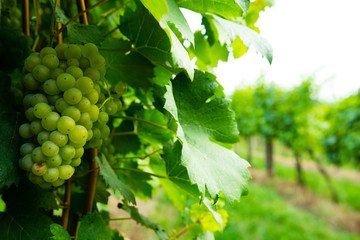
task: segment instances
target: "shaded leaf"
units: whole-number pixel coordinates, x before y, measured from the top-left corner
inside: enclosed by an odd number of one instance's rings
[[[107,240],[111,239],[111,232],[107,225],[105,223],[101,216],[97,213],[90,213],[81,219],[77,237],[78,240]]]
[[[106,61],[107,70],[106,74],[106,78],[111,84],[115,84],[121,81],[128,83],[130,86],[142,88],[147,88],[151,86],[149,79],[154,76],[153,70],[154,66],[151,62],[141,55],[135,52],[131,52],[131,42],[121,39],[107,39],[102,45],[100,49],[101,54],[103,55]],[[126,52],[127,49],[130,52]]]
[[[127,186],[122,183],[117,176],[113,169],[112,169],[105,156],[103,154],[94,158],[94,161],[98,162],[99,165],[100,175],[103,176],[104,180],[107,185],[113,189],[113,191],[119,190],[123,196],[126,200],[132,202],[130,203],[136,204],[135,198],[134,195]]]
[[[190,77],[193,78],[193,67],[191,63],[187,52],[178,39],[172,30],[168,27],[166,22],[162,22],[162,27],[147,9],[142,4],[138,3],[135,12],[129,8],[125,9],[125,14],[120,19],[121,24],[120,29],[121,32],[132,41],[135,50],[147,58],[155,64],[158,64],[172,72],[177,73],[184,69],[185,69]]]

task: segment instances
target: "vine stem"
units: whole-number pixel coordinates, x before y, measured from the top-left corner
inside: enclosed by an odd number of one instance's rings
[[[59,32],[59,34],[57,34],[57,44],[61,44],[63,42],[62,33],[63,32]],[[57,25],[57,30],[58,32],[61,28],[62,27],[60,22],[58,22]],[[62,0],[57,0],[57,3],[60,8],[61,4],[60,1]],[[55,9],[56,11],[56,8]]]
[[[73,17],[67,22],[59,29],[58,33],[62,32],[69,24],[81,16],[86,15],[83,13],[86,13],[92,9],[105,2],[109,0],[103,0],[93,5],[88,8],[85,9],[85,5],[85,3],[81,4],[80,3],[80,7],[83,6],[84,6],[84,8],[81,10],[80,10],[78,14]],[[79,2],[83,2],[85,1],[79,0],[77,0],[77,4]],[[86,16],[86,21],[87,21],[87,17]],[[79,4],[77,5],[79,6]],[[87,24],[87,22],[85,23]],[[81,22],[81,19],[80,20]]]
[[[201,223],[200,222],[199,220],[193,223],[187,227],[183,228],[175,237],[175,239],[179,238],[189,231],[191,229],[197,225]]]
[[[61,224],[64,229],[67,230],[69,219],[70,208],[71,202],[71,178],[67,180],[65,184],[65,193],[64,206],[62,216],[62,224]]]
[[[93,159],[97,156],[98,152],[96,148],[92,148],[94,149],[90,149],[90,161],[89,174],[87,187],[86,194],[84,209],[84,215],[85,215],[92,212],[92,208],[93,206],[97,179],[99,170],[98,163]]]
[[[30,17],[29,8],[29,0],[22,0],[22,21],[23,33],[28,36],[30,35],[30,25],[29,21]]]

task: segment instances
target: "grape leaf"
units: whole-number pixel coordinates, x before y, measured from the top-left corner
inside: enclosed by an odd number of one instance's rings
[[[136,201],[134,195],[127,186],[122,183],[118,178],[116,174],[109,164],[105,156],[103,154],[99,156],[97,156],[94,160],[99,163],[100,174],[104,179],[107,185],[113,189],[115,191],[118,189],[126,200],[132,202],[130,203],[136,204]]]
[[[13,98],[10,92],[10,79],[4,72],[0,72],[1,81],[0,82],[0,143],[1,141],[0,148],[0,190],[13,184],[13,183],[17,184],[19,180],[19,170],[18,166],[19,150],[19,141],[20,141],[18,133],[19,121],[19,117],[16,111]]]
[[[250,1],[248,0],[220,0],[222,1],[214,0],[175,0],[179,7],[183,7],[202,14],[211,13],[216,14],[225,18],[229,19],[241,17],[245,13],[246,13],[249,7]]]
[[[169,237],[165,231],[164,228],[160,226],[160,225],[153,222],[141,214],[139,212],[137,208],[132,206],[130,206],[125,203],[122,206],[122,208],[130,214],[131,218],[137,222],[139,224],[155,231],[157,234],[160,240],[164,240],[169,239]]]
[[[6,204],[6,211],[0,214],[0,235],[5,239],[19,239],[23,240],[28,239],[45,239],[51,235],[49,227],[53,222],[48,216],[43,213],[43,209],[54,209],[58,208],[54,195],[47,190],[42,189],[29,182],[23,182],[17,187],[14,186],[4,193],[3,198]]]
[[[164,14],[168,13],[169,11],[168,5],[167,4],[167,0],[141,0],[142,4],[149,10],[157,21],[160,21]]]
[[[131,86],[135,87],[148,88],[152,85],[149,79],[153,77],[154,73],[153,72],[154,65],[148,60],[144,57],[138,53],[134,52],[126,52],[126,49],[131,50],[131,42],[121,39],[107,39],[102,45],[100,49],[101,54],[103,55],[106,61],[107,68],[106,77],[108,81],[112,84],[116,84],[120,81],[124,81]],[[115,50],[120,50],[124,52],[121,52]]]
[[[262,56],[266,57],[270,64],[272,61],[273,49],[266,39],[262,38],[257,32],[244,25],[228,20],[215,16],[216,15],[211,16],[207,15],[208,20],[213,22],[217,29],[222,29],[218,32],[225,32],[227,36],[231,41],[235,41],[238,36],[248,48],[252,45]]]
[[[233,152],[217,144],[210,140],[226,143],[234,143],[238,141],[238,132],[235,120],[234,113],[229,109],[230,101],[224,98],[219,94],[217,89],[221,87],[212,74],[195,71],[195,75],[193,83],[184,73],[179,74],[172,82],[172,88],[168,86],[165,96],[166,100],[165,107],[173,116],[178,122],[179,126],[176,134],[183,144],[181,159],[182,164],[187,168],[191,183],[195,183],[204,197],[207,188],[210,196],[214,197],[221,191],[229,202],[239,201],[241,194],[246,193],[247,181],[250,177],[247,167],[250,165]]]
[[[75,21],[72,21],[72,22],[68,24],[66,28],[68,37],[73,41],[77,43],[93,43],[98,45],[104,40],[104,36],[106,33],[107,29],[99,26],[93,25],[87,25],[81,24]],[[63,24],[68,23],[69,19],[65,14],[61,7],[57,6],[56,9],[56,13],[57,21],[58,21]],[[54,7],[55,2],[56,1],[51,1]]]
[[[110,230],[105,223],[100,214],[96,213],[90,213],[81,219],[80,224],[78,231],[77,240],[107,240],[111,239],[111,232]]]
[[[69,234],[61,225],[57,224],[51,224],[50,226],[50,230],[53,235],[52,237],[49,237],[49,239],[60,240],[71,240],[71,238]]]
[[[177,38],[173,31],[168,27],[166,22],[162,22],[161,27],[158,22],[152,15],[141,3],[137,2],[137,7],[135,13],[131,8],[126,8],[125,11],[124,16],[120,17],[120,31],[133,42],[134,50],[146,57],[155,64],[158,64],[172,72],[177,73],[185,69],[190,77],[191,79],[193,76],[194,70],[189,58],[188,53]]]
[[[138,136],[147,142],[151,143],[155,143],[166,144],[169,140],[173,139],[175,133],[171,131],[171,130],[167,128],[167,120],[165,116],[159,111],[155,109],[151,109],[147,110],[142,110],[137,113],[137,117],[155,125],[150,125],[144,122],[138,122],[137,128]]]

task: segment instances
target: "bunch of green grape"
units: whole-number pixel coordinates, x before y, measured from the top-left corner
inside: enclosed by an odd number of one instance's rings
[[[3,5],[1,9],[1,15],[0,22],[1,26],[15,28],[20,28],[21,24],[20,22],[21,18],[21,10],[16,7],[16,0],[4,0],[3,3]]]
[[[81,158],[84,152],[84,147],[96,148],[101,146],[102,142],[97,140],[109,136],[110,130],[107,125],[110,116],[104,111],[100,111],[99,95],[101,91],[100,83],[105,74],[105,60],[99,53],[96,45],[89,43],[84,45],[66,44],[59,44],[55,48],[45,47],[38,53],[31,53],[24,63],[23,86],[30,92],[22,99],[25,110],[25,116],[28,121],[20,126],[19,133],[25,142],[19,149],[22,157],[19,161],[20,167],[28,172],[28,177],[30,181],[44,188],[56,187],[61,185],[74,174],[75,168],[81,164]]]

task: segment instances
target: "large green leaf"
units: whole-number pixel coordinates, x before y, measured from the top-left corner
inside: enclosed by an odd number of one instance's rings
[[[51,235],[49,227],[53,222],[44,212],[44,210],[55,209],[58,207],[56,203],[54,195],[47,190],[42,189],[29,182],[24,182],[18,187],[14,186],[4,193],[3,198],[6,203],[6,211],[0,214],[0,233],[1,239],[17,239],[21,240],[46,239]]]
[[[146,8],[140,3],[138,3],[135,13],[131,8],[126,8],[124,15],[120,19],[121,22],[120,31],[133,42],[134,50],[141,54],[157,65],[158,64],[175,73],[177,73],[185,69],[190,77],[193,78],[194,71],[187,52],[178,39],[173,31],[168,27],[166,22],[164,21],[160,24]]]
[[[238,132],[235,120],[234,113],[229,109],[230,101],[220,96],[217,89],[222,87],[216,80],[214,75],[207,73],[196,71],[193,83],[182,73],[177,76],[173,82],[173,86],[167,88],[165,108],[172,114],[179,124],[177,135],[183,144],[181,160],[183,165],[187,168],[190,179],[192,183],[196,183],[203,196],[208,189],[210,196],[215,197],[221,191],[229,202],[239,201],[241,194],[246,193],[247,181],[250,177],[247,167],[249,166],[248,162],[240,158],[233,152],[215,143],[214,141],[225,143],[234,143],[238,141]]]
[[[219,32],[225,32],[229,40],[234,41],[238,36],[247,47],[253,46],[262,56],[266,57],[270,64],[272,61],[272,57],[273,51],[271,46],[267,40],[263,38],[255,31],[244,25],[228,20],[215,16],[216,15],[210,16],[208,15],[207,17],[209,21],[214,21],[212,26],[216,26]]]
[[[12,96],[10,93],[10,79],[4,72],[0,72],[0,134],[0,177],[0,190],[4,188],[9,186],[14,183],[18,183],[19,179],[19,170],[18,166],[19,150],[19,137],[18,133],[19,121],[19,117],[14,106],[14,101]]]
[[[99,156],[101,157],[96,157],[94,160],[99,163],[100,174],[104,179],[107,185],[113,189],[114,191],[119,190],[123,196],[126,200],[132,202],[130,203],[136,204],[135,198],[134,195],[127,186],[120,181],[113,169],[112,169],[105,156],[103,154]]]
[[[135,52],[131,52],[131,42],[121,39],[108,39],[101,45],[100,51],[106,60],[107,71],[106,74],[106,78],[111,84],[115,84],[121,81],[128,83],[130,86],[137,87],[147,88],[151,86],[151,82],[148,80],[154,76],[153,69],[154,65],[148,60],[140,54]]]
[[[216,0],[176,0],[176,3],[181,7],[186,8],[191,10],[202,14],[211,13],[216,14],[223,17],[228,19],[241,17],[245,13],[249,7],[250,0],[220,0],[222,1]]]
[[[81,219],[79,229],[78,228],[77,240],[107,240],[111,239],[111,232],[110,230],[105,223],[100,214],[96,213],[90,213]]]

